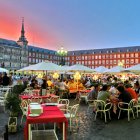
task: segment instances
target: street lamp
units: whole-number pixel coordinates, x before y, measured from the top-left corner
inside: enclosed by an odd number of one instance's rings
[[[67,55],[67,51],[63,49],[65,48],[61,47],[57,52],[57,56],[58,54],[61,58],[60,64],[61,66],[65,65],[65,58],[63,58]]]
[[[78,90],[78,80],[82,79],[81,78],[81,76],[79,72],[78,71],[74,74],[74,78],[77,82],[77,92]]]
[[[118,66],[119,66],[123,67],[124,65],[124,61],[120,61],[118,62]]]
[[[53,75],[54,80],[55,79],[58,79],[59,78],[59,74],[55,72]]]

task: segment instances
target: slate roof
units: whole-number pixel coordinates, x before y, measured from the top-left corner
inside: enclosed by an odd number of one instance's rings
[[[140,46],[128,46],[130,47],[125,47],[111,48],[97,49],[83,50],[70,51],[69,50],[68,55],[73,55],[88,54],[97,54],[102,53],[100,54],[106,53],[104,54],[108,53],[121,52],[139,52],[140,50]]]
[[[36,47],[34,46],[28,45],[28,50],[31,51],[38,52],[42,53],[42,52],[51,54],[55,54],[56,52],[56,51],[43,48]]]
[[[100,54],[106,53],[104,54],[108,53],[121,52],[139,52],[140,50],[140,46],[128,46],[130,47],[125,47],[111,48],[95,49],[86,50],[82,50],[68,51],[68,55],[74,55],[89,54],[97,54],[102,53]],[[28,50],[31,51],[31,50],[35,52],[40,52],[40,53],[42,52],[50,54],[55,54],[56,52],[56,51],[43,48],[41,48],[34,46],[28,45]],[[10,40],[0,38],[0,45],[2,45],[10,47],[19,47],[17,48],[21,47],[16,43],[18,42]]]
[[[2,45],[10,47],[19,47],[17,48],[21,47],[18,45],[16,41],[9,40],[0,38],[0,45]]]

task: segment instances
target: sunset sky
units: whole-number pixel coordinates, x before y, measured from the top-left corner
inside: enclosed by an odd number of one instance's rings
[[[124,47],[136,45],[140,45],[140,0],[0,0],[0,38],[3,38],[17,41],[20,35],[21,25],[21,20],[23,16],[25,20],[25,35],[30,45],[34,45],[40,47],[57,50],[62,45],[67,50],[77,50],[101,48],[118,47]]]

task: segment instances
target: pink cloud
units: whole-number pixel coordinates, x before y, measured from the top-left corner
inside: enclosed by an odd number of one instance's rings
[[[27,20],[25,16],[25,35],[29,43],[30,44],[35,45],[39,47],[44,47],[48,49],[56,49],[58,41],[58,38],[53,35],[52,34],[50,30],[47,32],[45,31],[41,25],[41,23],[34,23],[32,19],[33,18],[28,17],[28,14],[26,13],[24,14],[27,14]],[[20,35],[21,27],[21,17],[22,13],[20,11],[16,11],[16,10],[10,7],[6,6],[0,6],[1,11],[3,11],[4,12],[0,12],[0,38],[11,39],[17,41]]]

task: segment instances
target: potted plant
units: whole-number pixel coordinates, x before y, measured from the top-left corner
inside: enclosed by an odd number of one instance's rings
[[[7,108],[10,112],[10,116],[17,116],[17,115],[20,111],[20,105],[21,101],[19,97],[17,97],[19,96],[13,93],[10,94],[9,93],[6,99],[6,110]]]
[[[17,118],[18,114],[20,111],[20,105],[21,101],[18,96],[19,95],[17,95],[13,93],[10,94],[9,93],[6,99],[6,105],[5,103],[6,107],[6,110],[7,108],[10,112],[10,115],[8,123],[8,131],[11,132],[16,132],[17,130]]]

